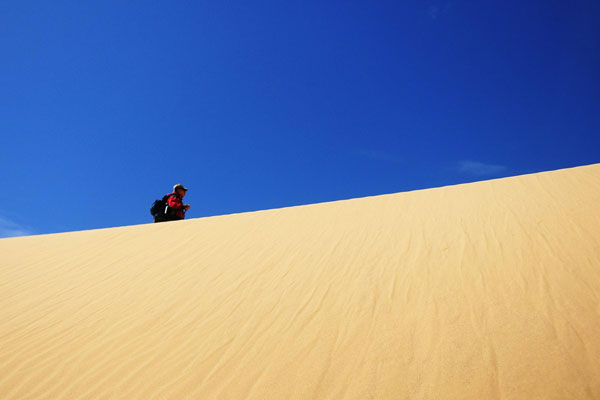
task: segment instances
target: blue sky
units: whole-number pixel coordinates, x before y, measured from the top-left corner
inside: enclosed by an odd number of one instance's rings
[[[148,223],[150,204],[180,182],[189,187],[190,218],[233,213],[413,190],[596,163],[600,162],[600,5],[597,1],[466,2],[462,1],[302,1],[276,2],[172,2],[72,1],[4,2],[0,20],[0,236],[48,233]]]

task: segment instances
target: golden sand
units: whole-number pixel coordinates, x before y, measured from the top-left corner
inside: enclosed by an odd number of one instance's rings
[[[600,164],[589,166],[448,187],[298,207],[174,222],[0,240],[0,399],[540,399],[600,399]]]

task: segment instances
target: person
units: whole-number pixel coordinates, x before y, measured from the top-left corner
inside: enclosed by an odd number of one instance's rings
[[[167,212],[164,216],[156,217],[154,222],[159,222],[181,220],[185,219],[185,212],[190,209],[190,204],[183,204],[183,199],[187,193],[188,189],[181,184],[176,184],[173,188],[173,192],[168,195],[167,196],[166,202],[168,206],[167,208]]]

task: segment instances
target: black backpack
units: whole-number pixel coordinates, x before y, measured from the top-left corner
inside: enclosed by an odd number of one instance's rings
[[[152,204],[150,211],[151,215],[155,217],[158,217],[162,216],[167,215],[168,211],[168,206],[167,199],[169,198],[170,194],[166,194],[168,195],[163,196],[163,198],[159,200],[155,200]]]

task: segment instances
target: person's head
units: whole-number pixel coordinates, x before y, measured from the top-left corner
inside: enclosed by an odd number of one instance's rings
[[[173,188],[175,193],[179,194],[182,198],[184,197],[188,189],[186,188],[181,184],[176,184]]]

